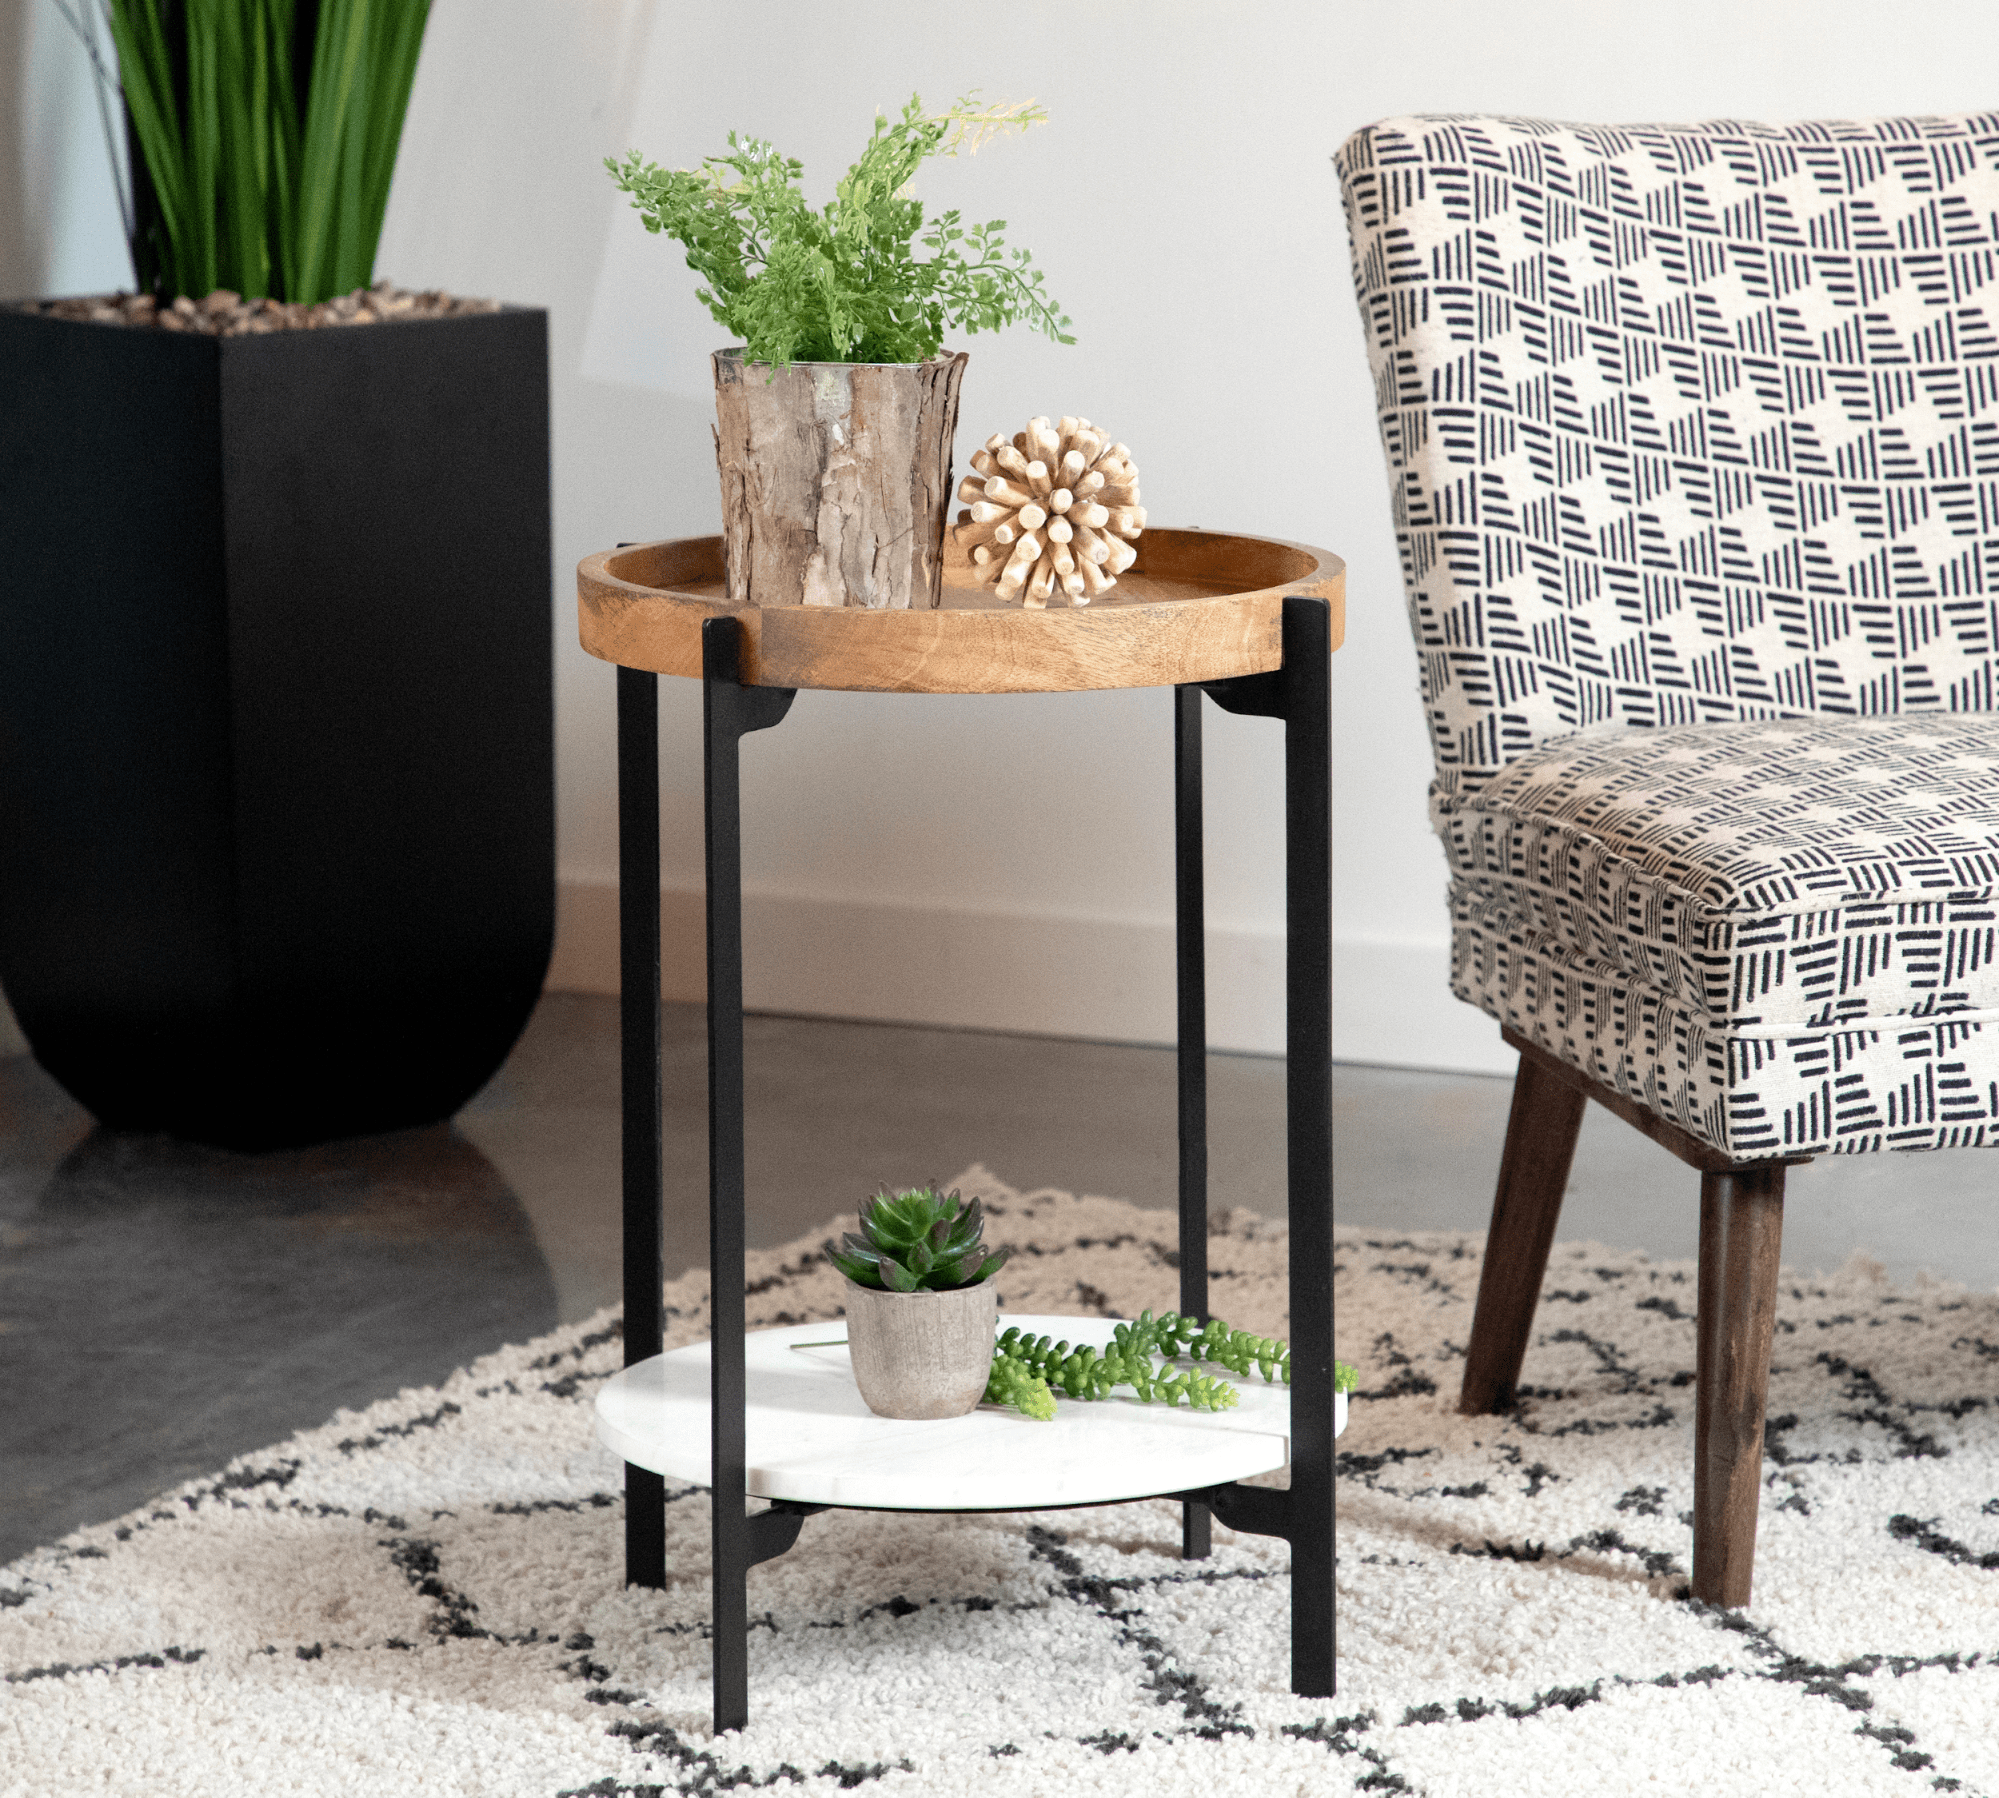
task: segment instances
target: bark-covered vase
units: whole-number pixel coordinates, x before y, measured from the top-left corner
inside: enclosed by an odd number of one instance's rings
[[[952,447],[966,355],[960,351],[913,364],[795,363],[781,369],[744,361],[739,350],[722,350],[713,357],[728,599],[732,605],[806,605],[879,609],[936,608],[941,602],[944,533],[952,491]]]

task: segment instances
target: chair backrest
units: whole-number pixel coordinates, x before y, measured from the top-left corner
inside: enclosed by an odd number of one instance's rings
[[[1356,133],[1338,158],[1442,804],[1550,736],[1603,723],[1647,726],[1808,714],[1992,709],[1999,578],[1999,114],[1852,123],[1599,127],[1464,116],[1397,118]]]

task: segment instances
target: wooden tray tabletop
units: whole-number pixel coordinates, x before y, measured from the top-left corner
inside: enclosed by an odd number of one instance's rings
[[[1303,544],[1222,532],[1148,528],[1136,545],[1138,558],[1112,591],[1086,607],[1033,610],[995,600],[990,589],[974,584],[969,563],[947,542],[942,604],[926,610],[730,606],[725,596],[721,536],[638,544],[589,556],[578,566],[579,638],[588,653],[624,667],[698,678],[701,673],[700,625],[708,617],[737,616],[744,621],[743,676],[746,685],[837,690],[988,693],[1070,691],[1184,684],[1268,671],[1281,665],[1281,602],[1288,593],[1327,599],[1331,607],[1333,648],[1343,640],[1344,566],[1341,558]]]

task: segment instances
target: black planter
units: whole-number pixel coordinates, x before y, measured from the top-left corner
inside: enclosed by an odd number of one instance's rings
[[[0,982],[40,1063],[105,1124],[245,1149],[292,1146],[436,1121],[454,1112],[499,1066],[536,1000],[552,944],[554,899],[551,586],[546,315],[509,312],[215,340],[0,311]]]

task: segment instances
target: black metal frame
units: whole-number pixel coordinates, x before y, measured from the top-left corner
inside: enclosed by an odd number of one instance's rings
[[[1189,1316],[1208,1316],[1205,960],[1203,940],[1201,694],[1232,713],[1281,719],[1286,733],[1287,1119],[1292,1466],[1289,1491],[1229,1484],[1169,1495],[1183,1501],[1183,1555],[1198,1559],[1210,1551],[1210,1516],[1239,1531],[1287,1538],[1292,1548],[1292,1690],[1303,1697],[1335,1695],[1332,1153],[1330,1003],[1330,611],[1325,601],[1291,595],[1283,601],[1283,665],[1273,672],[1174,689],[1178,1028],[1180,1306]],[[747,1723],[747,1570],[791,1548],[805,1518],[827,1507],[781,1501],[754,1515],[745,1510],[744,1167],[739,740],[784,719],[796,690],[741,685],[739,621],[726,616],[703,621],[710,1160],[712,1583],[715,1729]],[[658,705],[656,674],[618,669],[623,1086],[625,1363],[628,1367],[662,1352],[663,1246],[660,1024]],[[626,1465],[627,1583],[664,1586],[664,1477]]]

